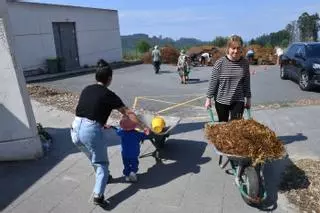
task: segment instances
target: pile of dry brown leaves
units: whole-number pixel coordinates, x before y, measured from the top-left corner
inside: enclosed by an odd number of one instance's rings
[[[205,130],[206,136],[209,141],[215,145],[215,146],[220,152],[228,154],[246,157],[250,157],[252,160],[254,165],[265,162],[265,160],[270,159],[278,159],[282,157],[285,153],[285,149],[283,143],[277,138],[275,133],[272,130],[265,126],[252,119],[248,120],[243,119],[239,120],[234,120],[226,123],[213,125],[207,124]]]
[[[65,90],[51,88],[38,85],[27,85],[27,88],[31,98],[37,101],[46,105],[53,106],[61,110],[67,111],[75,114],[75,110],[78,102],[79,96],[79,94],[70,92]],[[119,119],[121,118],[121,114],[116,111],[113,111],[110,116],[110,117],[115,119]]]
[[[280,192],[285,194],[289,201],[291,203],[299,207],[300,211],[303,212],[320,213],[320,161],[308,159],[303,159],[289,165],[283,174],[282,180],[280,184]]]
[[[77,94],[62,90],[59,90],[42,86],[36,85],[27,85],[27,88],[31,97],[32,98],[38,102],[57,107],[59,109],[74,113],[75,111],[76,105],[78,101],[79,97],[79,95]]]

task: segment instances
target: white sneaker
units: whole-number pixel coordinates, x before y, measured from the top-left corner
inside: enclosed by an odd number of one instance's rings
[[[129,176],[125,176],[125,181],[127,182],[131,182],[131,180]]]
[[[130,181],[133,182],[137,182],[137,176],[134,172],[130,172],[129,177]]]

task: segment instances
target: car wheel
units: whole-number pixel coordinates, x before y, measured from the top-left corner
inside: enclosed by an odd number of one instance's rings
[[[308,72],[303,70],[300,75],[299,84],[300,89],[306,91],[310,90],[312,86],[310,80]]]
[[[281,66],[280,69],[280,78],[284,80],[288,79],[288,75],[286,71],[285,70],[284,66]]]

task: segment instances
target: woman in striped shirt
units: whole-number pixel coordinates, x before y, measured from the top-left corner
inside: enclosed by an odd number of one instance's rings
[[[205,104],[205,108],[212,108],[211,99],[214,98],[215,102],[215,106],[218,116],[220,122],[229,120],[229,116],[233,119],[238,119],[242,118],[243,112],[245,107],[250,109],[251,103],[251,95],[250,80],[249,63],[242,55],[243,42],[240,36],[234,35],[229,38],[227,45],[227,54],[216,61],[213,67],[212,73],[207,94],[207,98]]]

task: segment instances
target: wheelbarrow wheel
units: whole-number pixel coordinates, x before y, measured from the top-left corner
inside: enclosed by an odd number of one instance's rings
[[[256,206],[260,204],[260,198],[259,196],[260,192],[260,188],[259,177],[257,171],[254,167],[250,166],[249,166],[245,168],[242,177],[242,182],[243,180],[242,187],[243,188],[239,190],[242,190],[241,195],[243,199],[247,204],[252,206]]]

